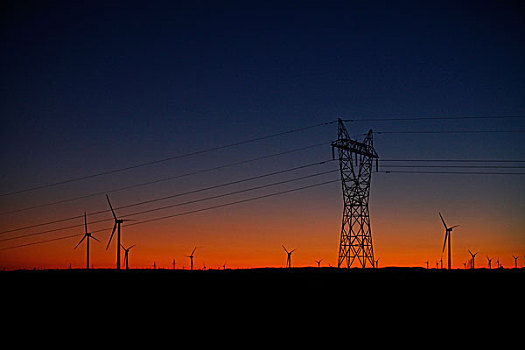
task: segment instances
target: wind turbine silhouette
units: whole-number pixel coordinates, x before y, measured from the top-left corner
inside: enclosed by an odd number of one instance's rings
[[[448,238],[448,268],[450,271],[451,267],[451,233],[454,228],[460,226],[458,225],[457,225],[450,227],[447,226],[443,217],[439,211],[439,215],[442,221],[445,228],[445,236],[443,248],[442,253],[444,253],[446,244]]]
[[[291,254],[296,250],[294,249],[289,252],[284,246],[283,244],[282,246],[283,248],[287,254],[287,267],[290,268],[291,268]]]
[[[84,212],[85,229],[85,233],[83,237],[75,247],[74,249],[76,249],[87,237],[86,246],[87,251],[86,256],[87,256],[86,261],[87,259],[86,269],[89,269],[89,239],[93,239],[99,242],[100,242],[97,238],[93,237],[88,231],[87,226],[87,219],[86,212]]]
[[[124,262],[126,270],[130,269],[129,268],[128,266],[129,256],[129,252],[135,245],[130,246],[132,247],[127,248],[123,247],[125,246],[121,244],[121,246],[124,250],[125,253],[124,258]]]
[[[189,257],[190,259],[190,270],[193,270],[193,257],[194,257],[193,255],[195,251],[197,248],[198,247],[194,247],[194,248],[190,255],[186,257]]]
[[[493,259],[492,259],[487,256],[488,263],[489,267],[490,270],[491,268],[491,263]]]
[[[475,269],[475,256],[479,253],[477,252],[473,254],[470,250],[469,250],[468,250],[470,254],[472,257],[472,269]]]
[[[108,195],[106,193],[106,197],[112,213],[114,218],[115,223],[109,240],[107,245],[106,250],[108,249],[116,229],[118,226],[117,235],[117,258],[116,267],[119,271],[120,269],[120,258],[121,236],[121,224],[125,221],[132,221],[134,220],[125,219],[127,220],[122,219],[118,219],[113,209]]]
[[[515,267],[517,270],[517,259],[519,258],[519,254],[518,256],[514,256],[513,254],[513,257],[515,261]]]
[[[315,260],[317,264],[318,267],[320,267],[320,265],[323,259],[319,259],[321,260]]]

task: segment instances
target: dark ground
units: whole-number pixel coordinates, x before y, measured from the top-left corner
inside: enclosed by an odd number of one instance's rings
[[[509,298],[514,294],[522,294],[525,278],[525,269],[497,269],[455,270],[451,271],[445,270],[414,268],[347,269],[325,268],[260,268],[255,269],[191,271],[185,270],[158,270],[144,269],[121,271],[101,269],[89,270],[24,270],[0,272],[0,282],[5,293],[57,296],[93,292],[96,298],[96,291],[120,291],[131,296],[151,295],[196,298],[230,297],[237,295],[241,298],[259,297],[268,298],[283,296],[289,293],[304,297],[318,295],[338,297],[359,295],[365,298],[403,298],[412,297],[424,299],[424,295],[445,297],[450,294],[459,298],[465,296],[477,296],[487,294]]]
[[[185,329],[226,330],[234,335],[238,328],[257,333],[261,329],[272,329],[273,334],[286,334],[286,328],[295,325],[322,329],[324,333],[309,332],[301,327],[302,337],[331,333],[333,327],[343,329],[349,336],[361,330],[387,329],[402,342],[410,338],[417,339],[416,332],[427,331],[439,336],[445,325],[450,334],[472,336],[464,330],[488,327],[491,336],[499,336],[499,331],[518,324],[523,325],[524,303],[525,269],[485,270],[427,270],[420,268],[343,269],[327,268],[298,268],[288,269],[262,268],[264,269],[191,271],[185,270],[65,270],[9,271],[0,272],[0,298],[3,303],[2,318],[16,323],[16,327],[50,327],[58,330],[71,328],[77,333],[89,325],[100,332],[115,326],[126,329],[130,327],[154,329],[161,326],[169,337],[172,331],[179,336],[185,336]],[[370,341],[377,342],[384,338],[371,336]],[[433,345],[432,340],[428,340],[427,345]],[[398,332],[409,329],[408,333]]]

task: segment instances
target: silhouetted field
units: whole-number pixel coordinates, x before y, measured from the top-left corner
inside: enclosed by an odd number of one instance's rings
[[[234,295],[240,291],[271,296],[289,291],[307,294],[321,293],[327,295],[337,295],[343,293],[368,293],[375,296],[381,295],[416,294],[421,293],[438,294],[444,291],[453,290],[455,295],[462,293],[484,294],[489,292],[497,294],[515,291],[518,293],[525,279],[525,269],[512,269],[443,270],[415,268],[346,269],[326,268],[256,268],[257,269],[211,270],[189,270],[137,269],[116,271],[111,269],[33,270],[5,271],[0,273],[1,284],[13,292],[35,290],[42,293],[82,292],[113,289],[126,290],[126,294],[157,293],[161,295],[167,292],[175,296],[201,296],[214,293],[216,295]]]
[[[218,326],[228,320],[234,320],[237,326],[250,328],[253,322],[259,325],[267,325],[267,319],[282,326],[289,320],[307,324],[318,319],[324,320],[326,327],[343,316],[352,324],[358,321],[373,328],[379,322],[384,326],[402,326],[411,321],[411,327],[425,327],[427,321],[442,319],[445,314],[452,325],[460,329],[469,317],[482,320],[489,316],[500,324],[517,318],[523,308],[523,285],[525,269],[485,270],[427,270],[419,268],[344,269],[328,268],[262,268],[257,269],[190,271],[184,270],[72,270],[10,271],[0,272],[0,286],[5,306],[15,304],[16,308],[6,308],[8,316],[23,319],[30,315],[46,323],[50,315],[59,315],[62,320],[73,320],[79,325],[85,322],[84,315],[94,316],[98,324],[133,324],[165,319],[197,325],[207,322]]]

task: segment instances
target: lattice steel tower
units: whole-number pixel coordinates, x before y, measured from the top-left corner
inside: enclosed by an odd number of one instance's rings
[[[378,156],[373,146],[372,130],[369,131],[363,142],[359,142],[350,138],[343,121],[338,119],[338,139],[332,142],[332,155],[335,159],[334,149],[337,149],[339,161],[344,204],[338,262],[338,267],[345,266],[349,268],[356,262],[363,268],[369,263],[371,267],[375,267],[369,212],[369,195],[373,160],[376,159],[376,172],[378,167]]]

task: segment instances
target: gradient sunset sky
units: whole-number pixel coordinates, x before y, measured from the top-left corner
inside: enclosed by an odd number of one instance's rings
[[[484,160],[525,160],[525,132],[525,118],[497,118],[400,120],[415,118],[452,117],[525,116],[525,7],[521,1],[216,1],[3,1],[0,25],[1,92],[0,269],[85,267],[85,244],[73,249],[83,235],[83,213],[88,212],[89,229],[100,242],[91,242],[91,260],[94,267],[115,267],[115,244],[105,250],[113,224],[104,194],[108,193],[119,216],[137,220],[123,225],[123,245],[136,245],[130,252],[130,268],[165,267],[189,268],[188,256],[195,246],[195,267],[285,267],[286,255],[281,245],[294,249],[293,266],[337,265],[342,208],[341,184],[337,181],[304,190],[180,216],[174,215],[339,179],[337,163],[332,160],[330,142],[337,138],[337,118],[355,120],[346,124],[350,135],[361,140],[369,129],[374,129],[374,145],[380,157],[379,170],[502,172],[525,172],[525,162],[499,163]],[[372,175],[370,210],[375,255],[381,266],[424,266],[427,259],[432,267],[441,258],[444,230],[438,212],[443,214],[449,225],[461,225],[452,233],[453,268],[462,268],[469,257],[467,249],[479,252],[475,266],[487,267],[486,255],[511,268],[517,254],[525,267],[525,175],[469,175],[377,172]],[[444,165],[436,162],[388,162],[388,160],[481,160],[448,165],[495,166],[500,168],[387,168],[393,165]],[[129,205],[306,165],[300,169],[137,206]],[[192,203],[184,203],[265,185],[295,179],[299,180]],[[135,168],[60,184],[51,184],[130,167]],[[116,189],[166,178],[172,179],[121,191]],[[292,130],[296,131],[247,143],[242,142]],[[172,207],[137,215],[130,214],[164,206]],[[146,220],[172,215],[169,219],[140,223]],[[169,158],[173,159],[139,167],[134,166]],[[391,133],[424,131],[440,133]]]

